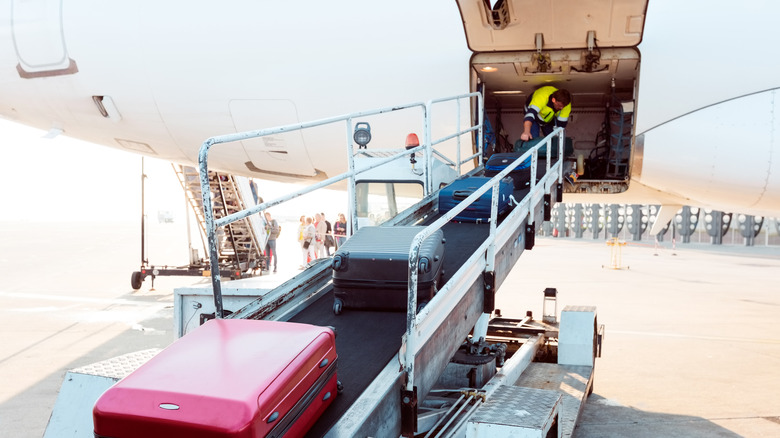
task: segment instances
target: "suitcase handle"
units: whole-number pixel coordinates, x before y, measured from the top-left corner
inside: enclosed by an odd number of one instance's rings
[[[476,188],[468,188],[470,189],[462,190],[455,190],[452,196],[454,200],[461,200],[465,199],[473,193],[474,193],[475,189]]]
[[[431,268],[431,264],[430,260],[426,257],[422,257],[419,261],[418,268],[418,272],[422,274],[430,272]]]
[[[338,271],[343,269],[346,270],[347,266],[347,262],[349,254],[347,251],[343,253],[338,253],[333,256],[331,268],[335,271]]]

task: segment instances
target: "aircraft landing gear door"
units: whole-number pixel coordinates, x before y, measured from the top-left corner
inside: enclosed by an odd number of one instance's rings
[[[420,201],[423,197],[423,185],[419,182],[395,182],[380,181],[376,182],[356,182],[356,192],[358,227],[379,225],[392,218],[402,211]]]

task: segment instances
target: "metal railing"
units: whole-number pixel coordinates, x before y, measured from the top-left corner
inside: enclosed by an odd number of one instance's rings
[[[424,154],[425,178],[425,196],[430,195],[433,190],[431,177],[433,162],[433,146],[457,137],[456,161],[447,160],[449,164],[455,166],[460,174],[461,165],[482,155],[482,131],[483,97],[480,93],[470,93],[447,98],[380,109],[353,113],[315,121],[212,137],[204,141],[199,152],[199,168],[210,261],[211,267],[218,267],[217,235],[216,230],[233,222],[261,212],[266,209],[344,180],[348,179],[350,230],[357,229],[355,186],[357,175],[398,159],[408,159],[409,154],[420,151]],[[215,220],[208,177],[208,155],[211,148],[216,145],[307,129],[336,123],[345,123],[348,171],[295,192]],[[355,119],[404,110],[418,108],[422,109],[423,141],[421,145],[408,150],[400,149],[398,153],[386,158],[376,160],[358,170],[355,166],[355,157],[354,142],[352,135]],[[431,140],[431,124],[433,107],[438,103],[455,101],[457,105],[457,122],[456,131],[434,141]],[[479,115],[478,122],[464,129],[460,127],[461,113],[461,100],[477,100],[476,110]],[[223,318],[223,312],[220,270],[212,268],[211,274],[216,317]],[[460,136],[477,132],[476,153],[462,160],[460,156]],[[437,156],[444,156],[437,151]]]
[[[457,287],[458,285],[469,284],[484,271],[493,271],[497,243],[504,243],[515,229],[527,218],[531,223],[534,202],[539,200],[551,186],[553,182],[562,183],[563,174],[561,160],[563,156],[564,132],[560,127],[542,141],[453,208],[415,236],[409,252],[409,265],[407,323],[403,353],[399,356],[403,370],[407,375],[405,387],[406,391],[413,391],[414,383],[414,363],[416,355],[425,344],[433,335],[436,329],[453,310],[467,291],[469,287]],[[423,309],[417,314],[417,292],[419,251],[424,240],[440,229],[488,191],[492,189],[490,227],[489,236],[476,251]],[[531,175],[529,192],[504,220],[500,228],[497,225],[499,185],[502,179],[521,164],[527,157],[531,157]],[[538,157],[538,150],[542,147],[547,147],[545,176],[538,182],[536,181]],[[558,161],[551,166],[551,139],[558,136]]]

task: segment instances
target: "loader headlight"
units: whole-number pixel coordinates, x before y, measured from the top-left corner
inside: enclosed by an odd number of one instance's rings
[[[367,144],[371,141],[370,125],[366,122],[361,122],[356,124],[353,137],[354,141],[358,144],[360,149],[365,149]]]

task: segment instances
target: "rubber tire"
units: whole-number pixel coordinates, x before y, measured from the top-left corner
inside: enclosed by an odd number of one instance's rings
[[[131,278],[131,285],[132,289],[137,290],[139,290],[142,286],[143,281],[144,279],[142,273],[138,271],[136,271],[132,273]]]
[[[337,298],[334,302],[333,307],[333,311],[335,315],[339,315],[342,313],[343,309],[343,302],[342,300]]]

